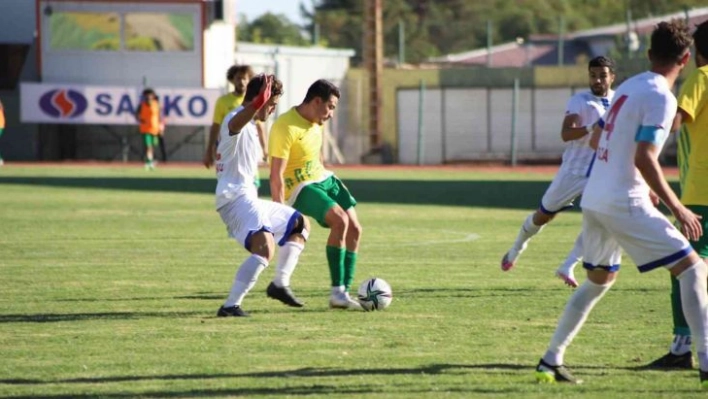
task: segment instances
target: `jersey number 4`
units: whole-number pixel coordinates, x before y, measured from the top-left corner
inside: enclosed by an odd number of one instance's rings
[[[621,108],[629,96],[623,95],[616,100],[608,112],[604,130],[607,131],[606,139],[609,140],[615,126],[615,122],[619,112]]]

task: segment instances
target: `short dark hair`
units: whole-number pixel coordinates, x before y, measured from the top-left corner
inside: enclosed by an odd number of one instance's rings
[[[260,74],[249,80],[244,98],[244,102],[252,101],[259,93],[263,84],[265,83],[266,74]],[[282,82],[277,79],[274,75],[268,75],[273,77],[271,88],[271,96],[283,95],[283,86]]]
[[[248,75],[249,79],[254,75],[252,68],[248,65],[233,65],[228,69],[226,74],[227,80],[231,81],[235,76],[239,74],[243,74]]]
[[[153,95],[153,96],[157,97],[157,96],[154,90],[150,88],[145,88],[142,93],[142,97],[145,98],[149,95]]]
[[[660,65],[669,65],[677,63],[685,54],[689,49],[693,42],[687,25],[681,20],[676,19],[669,22],[664,21],[659,23],[655,28],[651,35],[650,56],[653,63]]]
[[[610,58],[605,56],[597,56],[589,61],[588,68],[597,67],[607,67],[611,73],[615,73],[615,65],[614,61]]]
[[[696,51],[699,54],[703,57],[708,59],[708,19],[697,26],[695,31],[693,34],[693,38],[695,43]]]
[[[314,98],[319,98],[326,102],[329,101],[330,97],[333,96],[340,98],[340,91],[337,86],[330,82],[324,79],[320,79],[316,81],[309,87],[303,102],[307,103],[311,102]]]

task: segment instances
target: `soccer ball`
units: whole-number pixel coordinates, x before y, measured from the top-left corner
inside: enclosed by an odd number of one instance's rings
[[[392,290],[389,284],[381,278],[372,278],[365,281],[359,286],[358,293],[358,299],[362,307],[367,311],[382,310],[389,306],[393,298]]]

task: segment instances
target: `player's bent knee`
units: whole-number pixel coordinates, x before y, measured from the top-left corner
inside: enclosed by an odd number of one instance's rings
[[[325,221],[330,228],[331,229],[336,230],[343,231],[347,229],[349,224],[349,218],[345,211],[339,206],[335,206],[329,210],[326,216]]]
[[[302,236],[303,240],[307,242],[308,236],[309,238],[310,224],[308,218],[301,214],[298,214],[298,218],[297,218],[295,227],[291,230],[291,236],[298,235]]]
[[[603,285],[614,282],[616,278],[617,272],[610,271],[600,268],[596,268],[598,269],[588,270],[587,274],[588,280],[594,283],[599,285]]]
[[[348,230],[348,234],[354,237],[359,238],[360,238],[363,232],[363,228],[361,224],[357,222],[352,224],[351,220],[349,226]]]
[[[683,258],[675,263],[675,264],[668,269],[673,276],[677,277],[685,271],[693,266],[697,264],[704,269],[706,268],[705,262],[701,262],[703,261],[695,251],[691,251],[688,255]]]
[[[253,254],[258,255],[270,261],[274,257],[275,249],[275,245],[273,235],[269,232],[264,231],[260,231],[253,234],[250,239],[249,246],[249,251]]]

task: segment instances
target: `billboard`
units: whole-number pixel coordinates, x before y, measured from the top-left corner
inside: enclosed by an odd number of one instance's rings
[[[135,114],[140,101],[141,88],[112,86],[91,86],[71,84],[22,83],[20,92],[21,96],[21,121],[27,123],[53,123],[115,125],[136,125]],[[158,94],[164,117],[169,125],[178,126],[208,126],[212,124],[213,111],[216,101],[221,94],[219,90],[186,88],[166,88],[154,87],[154,91]]]

